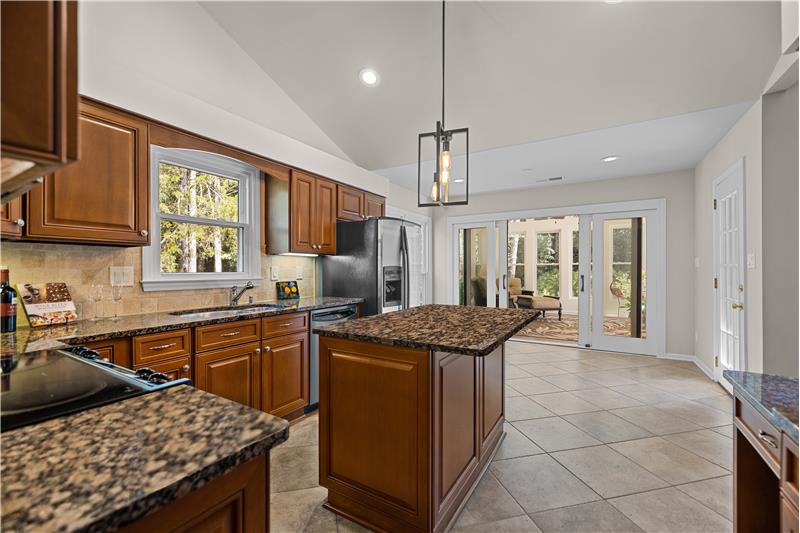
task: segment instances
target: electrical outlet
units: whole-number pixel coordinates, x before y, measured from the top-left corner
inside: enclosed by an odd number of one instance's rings
[[[277,281],[279,278],[279,271],[278,267],[274,266],[270,267],[271,279],[273,281]]]
[[[133,266],[110,266],[110,286],[134,286],[134,271]]]

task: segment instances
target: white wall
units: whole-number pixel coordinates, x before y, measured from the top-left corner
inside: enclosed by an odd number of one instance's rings
[[[785,91],[763,95],[762,104],[762,136],[763,276],[763,372],[796,377],[798,373],[798,222],[798,84],[794,85]]]
[[[434,302],[448,303],[451,274],[448,265],[448,241],[446,220],[448,216],[583,205],[612,202],[664,198],[667,202],[667,262],[666,347],[668,353],[693,354],[694,314],[692,299],[694,289],[692,248],[694,241],[694,181],[692,169],[667,173],[610,180],[535,188],[472,196],[468,206],[434,208]]]
[[[759,99],[725,136],[698,164],[695,169],[694,209],[695,213],[695,256],[699,262],[694,274],[694,315],[696,319],[694,353],[708,368],[713,368],[713,251],[712,232],[713,225],[712,182],[739,159],[744,157],[745,188],[746,250],[755,260],[755,266],[746,272],[745,303],[747,311],[746,342],[748,364],[747,371],[762,372],[762,261],[762,146],[761,142],[762,122],[762,103]]]
[[[387,196],[389,189],[387,178],[356,166],[256,63],[194,2],[81,2],[79,6],[79,89],[83,94],[264,156]],[[269,30],[264,28],[264,45],[269,46]]]

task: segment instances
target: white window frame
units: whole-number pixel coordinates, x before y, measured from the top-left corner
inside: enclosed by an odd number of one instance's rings
[[[193,289],[222,288],[252,281],[256,286],[261,284],[261,263],[259,241],[259,169],[242,162],[219,154],[187,149],[167,148],[151,145],[150,152],[150,208],[151,245],[142,248],[142,287],[144,291],[182,290]],[[214,225],[241,228],[238,263],[241,270],[237,272],[203,273],[163,273],[160,266],[161,214],[159,210],[159,165],[162,161],[237,180],[239,184],[239,222],[218,221]],[[195,217],[176,215],[167,215],[168,220],[195,222]]]
[[[562,298],[562,275],[562,232],[561,228],[550,230],[535,231],[534,244],[535,257],[534,268],[534,293],[538,296],[542,296],[538,287],[538,266],[555,266],[558,268],[559,276],[559,293],[558,298]],[[540,263],[538,253],[538,234],[557,234],[558,245],[557,249],[558,261],[554,263]],[[570,269],[570,277],[571,275],[571,267]]]

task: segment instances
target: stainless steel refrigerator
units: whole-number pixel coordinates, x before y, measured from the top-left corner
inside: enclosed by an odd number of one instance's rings
[[[391,217],[378,217],[360,221],[347,222],[337,221],[337,255],[325,256],[318,260],[318,280],[321,284],[321,295],[326,296],[353,297],[365,298],[365,302],[361,306],[361,313],[365,316],[418,306],[424,302],[425,274],[423,268],[423,237],[421,225]]]

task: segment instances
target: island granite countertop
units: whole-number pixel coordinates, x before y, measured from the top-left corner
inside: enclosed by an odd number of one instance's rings
[[[285,420],[188,386],[178,386],[4,433],[0,437],[3,455],[0,477],[2,481],[2,524],[4,532],[63,531],[107,531],[128,524],[260,455],[288,438],[288,424]]]
[[[426,305],[405,310],[366,317],[314,329],[314,333],[325,336],[390,345],[478,356],[486,356],[537,317],[537,311],[522,309],[510,309],[449,305]]]
[[[187,316],[192,310],[130,315],[124,315],[115,320],[108,318],[95,321],[83,320],[64,325],[59,325],[41,328],[20,328],[16,333],[3,333],[0,337],[0,355],[12,355],[47,349],[57,349],[69,344],[77,344],[167,331],[215,323],[219,323],[341,306],[362,303],[363,298],[316,297],[260,302],[232,307],[218,307],[197,311],[237,311],[222,317],[218,313],[211,316]],[[275,306],[269,309],[256,309],[264,305]]]
[[[798,439],[798,378],[792,378],[759,373],[725,370],[723,374],[724,378],[732,384],[736,393],[743,397],[771,423],[791,437],[796,443]]]

